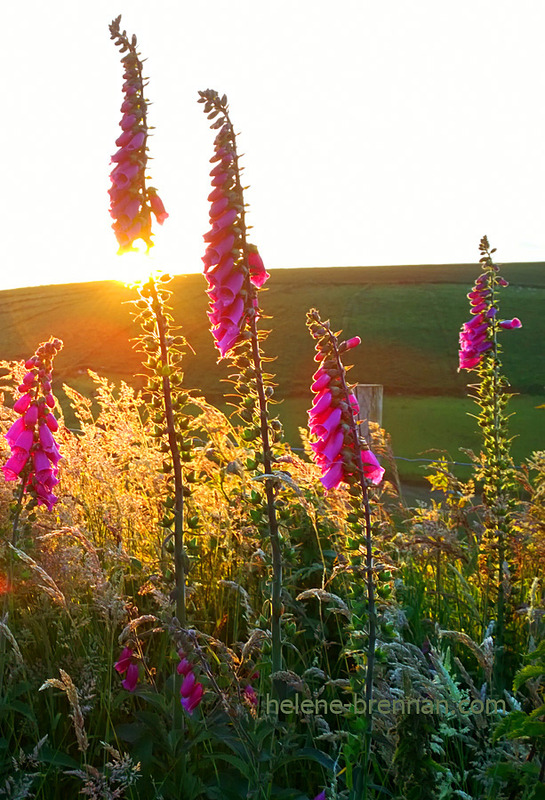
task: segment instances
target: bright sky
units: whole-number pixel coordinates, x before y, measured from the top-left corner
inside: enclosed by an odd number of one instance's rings
[[[156,227],[154,262],[171,273],[199,272],[208,222],[209,164],[214,136],[197,100],[199,89],[213,88],[227,94],[244,161],[252,236],[268,268],[461,262],[477,262],[479,238],[486,233],[502,261],[545,260],[545,120],[543,50],[545,3],[541,0],[246,0],[118,0],[28,0],[23,4],[3,3],[0,11],[2,96],[1,288],[128,276],[127,257],[119,257],[108,211],[109,163],[119,131],[122,73],[118,50],[109,38],[108,23],[122,12],[122,28],[137,35],[149,82],[149,123],[157,128],[149,141],[151,178],[171,215],[162,228]]]

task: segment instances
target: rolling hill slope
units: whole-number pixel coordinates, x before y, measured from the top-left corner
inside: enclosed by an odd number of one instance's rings
[[[278,357],[272,369],[277,375],[279,398],[286,398],[288,431],[305,422],[301,409],[310,402],[309,382],[314,368],[312,342],[305,326],[305,311],[314,306],[348,337],[360,335],[363,345],[350,353],[354,367],[350,374],[352,381],[385,385],[385,422],[390,414],[388,399],[400,396],[422,402],[422,414],[433,398],[465,398],[468,375],[457,373],[458,331],[469,315],[466,295],[478,273],[478,265],[429,265],[423,266],[272,270],[267,292],[261,293],[263,311],[274,318],[262,323],[273,330],[265,346],[266,354]],[[39,342],[54,334],[63,340],[65,346],[56,363],[56,384],[66,382],[81,391],[91,388],[87,368],[114,379],[138,384],[139,358],[128,341],[139,333],[132,321],[129,302],[137,293],[114,281],[28,288],[0,292],[0,359],[28,358]],[[542,349],[545,337],[545,262],[503,265],[501,272],[512,284],[501,293],[502,317],[520,316],[524,328],[502,335],[504,369],[515,392],[538,397],[545,395],[545,360]],[[205,281],[201,275],[176,276],[172,284],[174,316],[197,355],[186,356],[186,386],[201,390],[212,402],[219,402],[226,387],[220,381],[229,374],[226,363],[216,364],[216,353],[207,327]],[[536,449],[544,448],[545,412],[536,412]],[[393,427],[402,431],[404,426],[392,417]],[[428,446],[444,447],[445,443],[423,443],[422,449]]]

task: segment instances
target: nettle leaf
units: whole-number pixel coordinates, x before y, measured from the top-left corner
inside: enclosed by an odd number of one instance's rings
[[[509,739],[524,738],[541,738],[545,739],[545,722],[530,717],[522,711],[513,711],[499,723],[494,732],[493,739],[494,743],[501,736]]]
[[[534,665],[528,665],[522,668],[515,676],[513,683],[513,688],[515,691],[519,689],[521,685],[530,679],[545,675],[545,665],[536,664]]]
[[[514,778],[520,778],[520,773],[533,777],[538,775],[539,771],[539,767],[532,762],[528,763],[520,763],[514,764],[503,762],[501,763],[491,765],[487,770],[487,775],[491,777],[507,780]]]
[[[532,651],[523,655],[523,658],[526,660],[535,659],[539,657],[545,657],[545,640],[541,640],[535,650]]]
[[[508,737],[510,738],[526,737],[533,738],[537,738],[545,740],[545,722],[544,722],[528,717],[524,723],[520,727],[519,732],[513,732],[513,734]]]
[[[543,704],[531,712],[529,716],[533,719],[534,718],[538,717],[545,716],[545,704]]]

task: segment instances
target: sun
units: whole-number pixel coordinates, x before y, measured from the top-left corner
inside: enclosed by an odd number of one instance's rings
[[[144,282],[152,275],[158,271],[159,267],[153,254],[153,249],[148,251],[146,243],[140,239],[133,242],[134,252],[127,252],[117,256],[114,269],[114,280],[121,282],[129,286]]]

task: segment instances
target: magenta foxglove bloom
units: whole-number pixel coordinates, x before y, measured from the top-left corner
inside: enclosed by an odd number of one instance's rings
[[[381,466],[376,457],[370,450],[362,450],[361,454],[364,467],[364,473],[366,478],[376,485],[378,485],[381,481],[385,471]]]
[[[203,685],[197,681],[192,665],[186,657],[183,650],[179,650],[180,661],[177,667],[178,674],[183,676],[183,680],[180,689],[180,697],[181,703],[184,708],[190,715],[201,702],[204,691]]]
[[[359,439],[355,441],[354,433],[359,407],[356,397],[347,388],[345,371],[338,354],[356,346],[362,341],[357,336],[341,344],[322,324],[315,310],[308,313],[308,324],[312,334],[317,341],[315,360],[321,364],[313,376],[312,390],[315,395],[309,414],[309,430],[314,440],[311,444],[315,460],[322,472],[321,481],[326,490],[336,488],[343,482],[352,483],[359,468],[359,456],[365,478],[375,484],[379,484],[385,472],[374,455]]]
[[[517,318],[510,320],[497,320],[497,307],[495,303],[495,286],[508,286],[508,282],[497,275],[495,270],[489,270],[478,275],[471,293],[467,295],[470,302],[470,309],[471,319],[463,324],[459,337],[459,369],[473,370],[479,367],[483,359],[483,355],[494,348],[494,335],[498,328],[511,329],[521,327],[521,321]]]
[[[343,343],[342,350],[347,350],[352,349],[360,345],[361,343],[361,338],[357,336],[356,337],[352,337],[352,338]]]
[[[126,646],[122,651],[118,660],[114,665],[114,669],[121,674],[126,674],[126,676],[122,683],[123,688],[130,692],[134,692],[138,683],[139,672],[138,669],[138,662],[134,655],[133,650]]]
[[[203,260],[204,272],[208,285],[207,293],[210,301],[208,314],[215,344],[223,358],[241,339],[250,315],[257,315],[256,289],[260,289],[269,277],[257,248],[246,241],[246,232],[243,197],[236,148],[235,135],[227,114],[225,97],[220,99],[215,91],[200,92],[200,101],[205,103],[204,110],[211,117],[220,115],[212,127],[219,130],[214,142],[214,154],[210,161],[214,165],[210,173],[212,180],[212,191],[207,198],[211,204],[209,214],[211,229],[203,236],[207,246]]]
[[[4,477],[8,481],[13,481],[23,476],[25,493],[30,494],[38,505],[44,505],[51,511],[58,499],[53,493],[53,488],[58,482],[58,465],[61,455],[53,435],[59,424],[50,410],[55,402],[51,393],[52,367],[54,357],[62,347],[62,342],[56,338],[39,345],[35,355],[24,364],[28,370],[19,389],[22,394],[14,404],[14,410],[22,416],[11,425],[6,435],[11,451],[11,455],[3,466]]]
[[[159,224],[163,224],[168,215],[155,189],[146,185],[147,153],[147,103],[144,97],[144,88],[141,63],[136,50],[136,36],[128,39],[126,31],[120,32],[119,28],[120,16],[110,24],[111,37],[125,54],[121,60],[124,67],[123,84],[124,100],[121,107],[122,117],[120,124],[122,132],[116,141],[117,151],[112,157],[113,169],[111,173],[110,203],[110,213],[114,220],[112,227],[119,244],[119,254],[136,250],[133,245],[137,239],[143,240],[149,249],[152,245],[151,214],[154,214]]]
[[[258,705],[258,698],[257,694],[255,690],[251,685],[247,685],[243,690],[243,694],[246,701],[252,706],[257,707]]]
[[[513,329],[523,327],[521,322],[519,318],[514,318],[510,320],[499,321],[499,326],[503,329]]]

